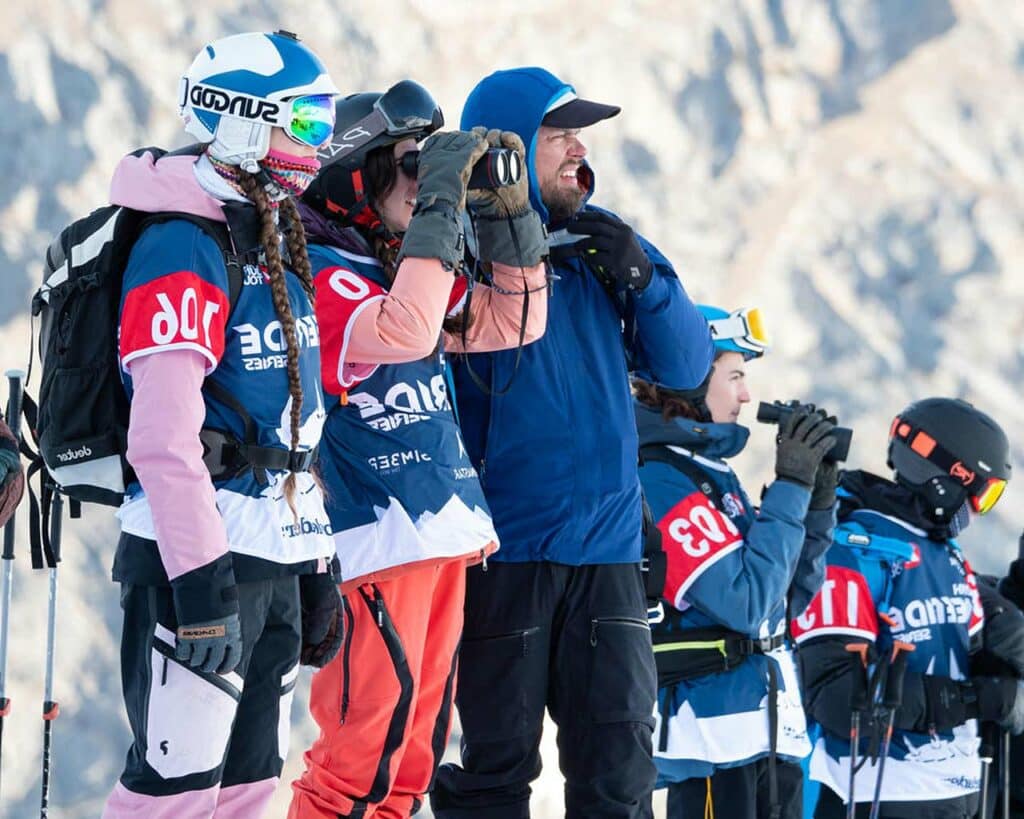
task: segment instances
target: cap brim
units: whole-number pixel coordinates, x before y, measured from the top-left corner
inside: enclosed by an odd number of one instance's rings
[[[612,118],[620,113],[621,107],[602,104],[587,100],[576,98],[548,112],[542,120],[542,125],[557,128],[583,128],[605,119]]]

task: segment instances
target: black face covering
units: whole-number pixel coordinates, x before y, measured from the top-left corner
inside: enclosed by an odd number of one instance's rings
[[[953,518],[948,524],[949,534],[949,538],[956,538],[969,524],[971,519],[970,512],[969,503],[965,500],[955,514]]]
[[[971,520],[966,489],[942,475],[923,484],[896,483],[858,470],[844,472],[842,484],[853,496],[841,499],[840,518],[859,508],[865,506],[899,518],[925,531],[929,539],[940,542],[956,536],[965,529]]]
[[[966,490],[960,484],[945,476],[935,476],[923,484],[910,487],[915,496],[916,504],[923,518],[933,525],[925,527],[931,539],[944,540],[955,537],[966,528],[970,521],[970,515]]]

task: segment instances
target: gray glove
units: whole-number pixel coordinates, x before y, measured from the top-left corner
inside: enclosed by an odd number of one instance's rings
[[[813,489],[817,472],[824,456],[835,444],[835,439],[830,434],[835,426],[821,414],[800,408],[789,414],[777,437],[775,472],[777,477]]]
[[[236,585],[231,554],[227,553],[217,559],[173,579],[171,583],[177,628],[176,658],[192,667],[207,672],[225,674],[233,670],[241,660],[242,640],[239,616],[238,589]]]
[[[225,617],[201,623],[193,623],[178,626],[175,654],[176,658],[192,667],[208,673],[226,674],[233,670],[241,659],[242,639],[239,617],[236,613]]]
[[[486,139],[489,147],[504,147],[518,152],[523,168],[520,180],[513,185],[492,189],[470,189],[467,194],[468,206],[475,216],[476,236],[480,261],[495,262],[517,267],[530,267],[538,264],[547,252],[546,233],[539,216],[532,208],[529,201],[529,182],[525,159],[526,152],[521,138],[513,132],[487,131],[481,126],[472,130]]]
[[[407,256],[440,259],[447,267],[454,269],[462,262],[463,250],[461,215],[466,203],[466,187],[474,165],[488,149],[488,143],[480,134],[458,131],[433,133],[425,143],[420,153],[417,180],[418,185],[417,200],[412,219],[403,239],[398,261]]]

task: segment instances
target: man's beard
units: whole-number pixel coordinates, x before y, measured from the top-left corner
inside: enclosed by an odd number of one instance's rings
[[[572,190],[559,187],[558,182],[558,174],[550,183],[541,185],[541,198],[549,213],[549,222],[554,223],[567,220],[574,216],[579,210],[587,193],[578,185]],[[558,169],[560,174],[562,169]]]

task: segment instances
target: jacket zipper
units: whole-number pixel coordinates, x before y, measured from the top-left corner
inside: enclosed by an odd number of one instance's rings
[[[596,647],[598,641],[597,637],[599,625],[603,623],[611,623],[630,626],[636,628],[641,628],[649,631],[650,627],[647,621],[638,618],[622,617],[607,617],[603,618],[592,618],[591,625],[590,643],[592,647]]]
[[[517,638],[522,642],[521,648],[522,656],[527,656],[526,643],[527,637],[540,631],[540,626],[534,626],[529,628],[495,635],[490,635],[472,638],[464,639],[463,643],[504,640],[508,639]]]

